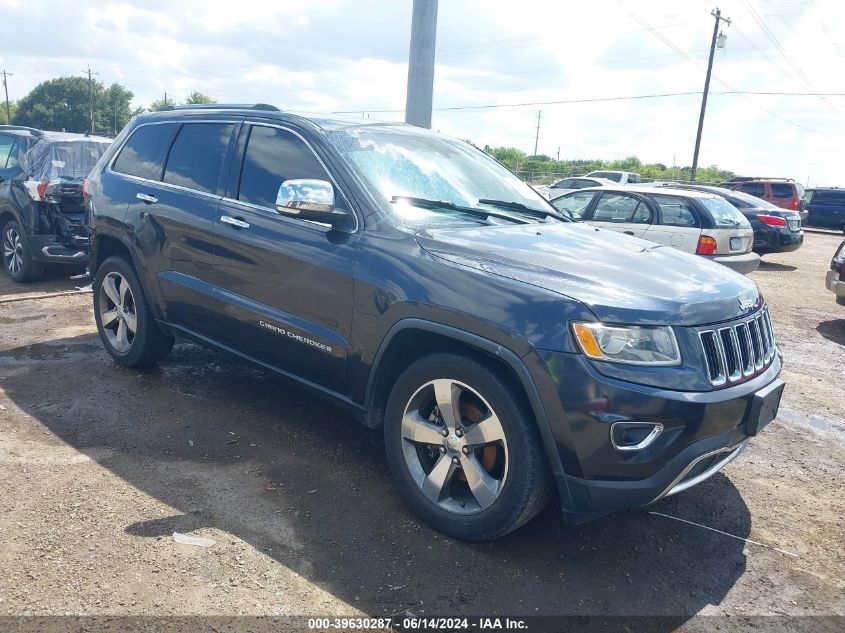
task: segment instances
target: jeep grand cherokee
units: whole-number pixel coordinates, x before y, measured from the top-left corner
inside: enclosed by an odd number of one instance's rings
[[[180,336],[244,357],[341,404],[368,427],[383,429],[388,460],[396,486],[411,508],[438,529],[462,539],[494,539],[534,517],[556,491],[565,518],[576,523],[623,508],[646,505],[700,482],[734,459],[775,415],[784,384],[778,378],[781,365],[768,310],[754,283],[722,266],[672,248],[567,220],[537,193],[485,153],[467,143],[403,124],[304,118],[266,106],[170,108],[133,119],[98,164],[87,183],[96,323],[104,346],[117,363],[134,368],[163,359]]]

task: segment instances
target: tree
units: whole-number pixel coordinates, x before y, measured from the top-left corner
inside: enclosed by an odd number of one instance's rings
[[[16,112],[17,106],[17,101],[11,100],[9,102],[9,117],[7,117],[7,112],[5,102],[0,103],[0,112],[2,112],[2,120],[7,124],[11,124],[15,119]]]
[[[95,131],[116,134],[127,124],[132,116],[137,113],[137,110],[133,111],[130,104],[133,97],[133,93],[117,83],[113,83],[109,88],[104,89],[100,98],[95,100]]]
[[[156,100],[150,103],[148,110],[154,112],[165,106],[174,105],[174,101],[167,98],[165,93],[164,99]]]
[[[94,133],[111,134],[115,128],[120,129],[127,123],[131,115],[130,104],[134,93],[116,83],[107,88],[97,80],[90,86],[87,78],[70,76],[52,79],[41,83],[27,95],[18,101],[16,110],[13,120],[15,124],[50,130],[86,133],[90,128],[90,89],[94,93]],[[117,124],[115,127],[115,112],[117,116]]]
[[[212,104],[217,102],[215,100],[209,96],[197,91],[192,91],[187,97],[185,101],[185,105],[202,104]]]

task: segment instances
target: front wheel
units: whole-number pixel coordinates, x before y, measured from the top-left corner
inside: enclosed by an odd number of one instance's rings
[[[93,286],[94,307],[95,319],[98,331],[105,348],[116,362],[127,367],[137,367],[151,364],[166,357],[173,347],[174,339],[163,332],[155,322],[137,276],[131,264],[121,257],[114,256],[105,260],[98,270]]]
[[[526,523],[542,509],[550,496],[550,479],[535,421],[510,381],[492,368],[467,357],[449,354],[435,354],[418,360],[403,372],[394,386],[388,402],[384,431],[387,455],[393,478],[411,509],[440,531],[464,540],[487,540],[499,537]]]

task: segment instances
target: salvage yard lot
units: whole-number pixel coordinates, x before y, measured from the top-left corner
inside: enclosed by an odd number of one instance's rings
[[[841,235],[811,233],[798,252],[765,256],[761,269],[752,275],[769,303],[785,365],[786,391],[780,415],[733,464],[704,484],[648,508],[625,512],[576,527],[563,525],[554,503],[534,522],[497,542],[473,545],[448,539],[415,519],[403,507],[389,479],[380,434],[357,425],[346,414],[249,365],[190,344],[180,344],[160,366],[138,372],[114,365],[96,336],[89,293],[54,296],[79,284],[60,276],[27,287],[0,280],[0,567],[0,615],[97,614],[305,615],[413,613],[417,615],[484,614],[533,615],[566,614],[675,615],[682,620],[700,614],[845,614],[845,385],[845,311],[824,288],[824,274]],[[216,544],[206,549],[173,542],[174,531],[212,538]],[[671,517],[715,528],[737,539]]]

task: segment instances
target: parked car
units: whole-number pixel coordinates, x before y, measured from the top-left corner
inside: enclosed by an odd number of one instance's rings
[[[807,190],[805,198],[808,214],[806,220],[806,226],[835,229],[845,231],[845,189],[835,188],[814,188]]]
[[[507,169],[469,143],[403,124],[297,116],[271,107],[219,106],[200,108],[171,107],[134,118],[98,163],[87,184],[95,322],[104,347],[117,364],[135,368],[163,359],[180,336],[232,353],[286,377],[346,408],[367,427],[383,428],[390,471],[403,498],[423,519],[452,536],[474,540],[496,538],[524,524],[541,510],[556,489],[565,518],[578,523],[622,508],[646,505],[699,483],[733,460],[776,414],[783,387],[780,359],[767,306],[753,282],[711,262],[642,240],[570,221]]]
[[[728,190],[718,187],[702,185],[670,184],[662,184],[658,186],[667,186],[687,190],[700,191],[720,196],[740,211],[749,222],[754,232],[753,251],[761,255],[770,253],[795,251],[803,244],[804,235],[801,226],[800,216],[797,212],[784,210],[763,200],[740,191]]]
[[[571,177],[558,180],[548,186],[539,186],[533,187],[542,195],[548,199],[570,191],[592,187],[615,185],[614,181],[603,178],[599,178],[581,176],[577,177]]]
[[[637,185],[621,187],[605,187],[601,189],[583,189],[551,200],[554,207],[580,221],[673,247],[686,252],[701,255],[743,274],[755,271],[759,266],[760,256],[752,252],[754,233],[748,220],[721,196],[696,191]]]
[[[84,135],[50,132],[15,126],[0,126],[0,231],[4,269],[10,278],[18,282],[33,281],[42,274],[44,265],[49,263],[86,265],[88,256],[88,237],[85,225],[82,187],[84,179],[111,143],[110,139]]]
[[[826,288],[835,294],[837,303],[845,307],[845,240],[838,247],[831,261],[830,270],[828,270],[826,277]]]
[[[803,220],[807,217],[804,202],[804,187],[798,182],[791,179],[750,179],[737,179],[719,184],[718,187],[740,191],[762,199],[780,208],[798,212]]]
[[[636,173],[623,171],[597,170],[599,171],[593,171],[587,174],[587,177],[595,177],[609,180],[617,184],[636,184],[641,183],[641,175]]]

